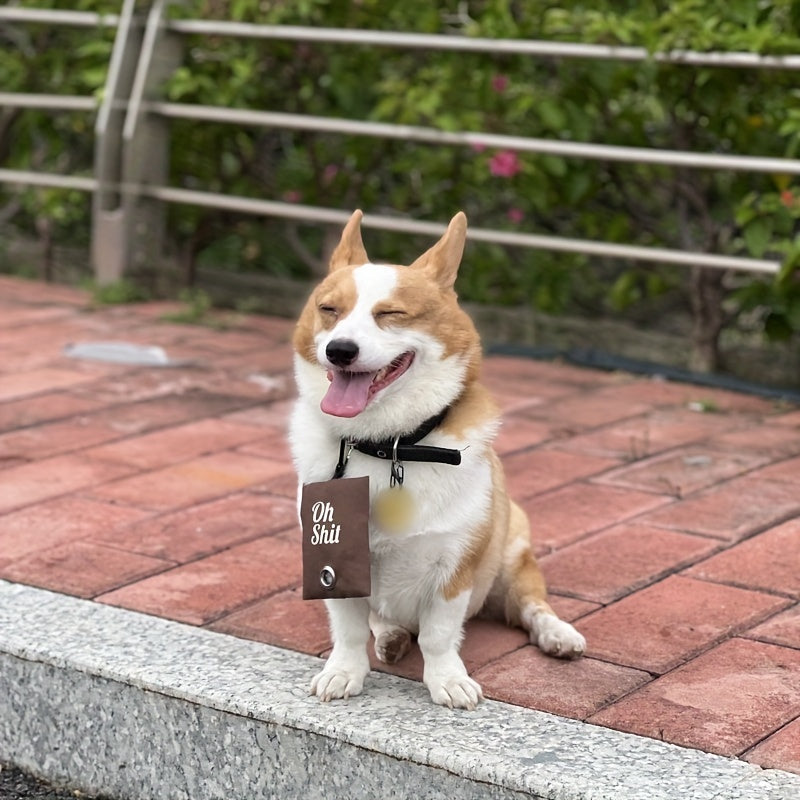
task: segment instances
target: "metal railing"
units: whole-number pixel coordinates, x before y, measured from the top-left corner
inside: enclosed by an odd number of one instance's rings
[[[629,162],[686,168],[800,175],[800,160],[610,145],[466,131],[445,131],[433,128],[306,115],[170,103],[158,99],[158,87],[180,61],[183,36],[207,35],[364,46],[555,57],[659,62],[720,68],[800,69],[800,55],[768,56],[751,53],[705,53],[681,50],[652,54],[643,48],[378,31],[265,25],[199,20],[167,20],[166,10],[170,0],[123,0],[119,16],[43,9],[0,8],[0,22],[41,23],[82,27],[114,27],[117,31],[101,105],[88,97],[0,93],[0,105],[54,111],[96,112],[94,176],[90,178],[0,168],[0,183],[79,189],[93,193],[92,258],[97,280],[105,284],[120,279],[132,264],[159,258],[163,235],[163,203],[191,204],[257,215],[331,224],[345,223],[350,211],[192,190],[167,186],[168,123],[172,119],[416,141],[437,146],[487,146],[562,157]],[[640,261],[776,274],[781,264],[772,260],[476,228],[469,229],[472,241]],[[436,236],[445,229],[442,224],[366,213],[364,227]]]

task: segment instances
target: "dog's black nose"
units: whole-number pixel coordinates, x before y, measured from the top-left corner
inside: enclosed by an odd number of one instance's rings
[[[326,356],[333,365],[339,367],[346,367],[352,364],[358,356],[359,352],[359,347],[354,341],[346,339],[334,339],[326,346]]]

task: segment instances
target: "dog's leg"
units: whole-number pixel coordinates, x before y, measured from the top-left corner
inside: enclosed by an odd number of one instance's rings
[[[377,657],[381,662],[391,664],[399,662],[409,651],[411,644],[411,635],[409,631],[401,626],[384,619],[372,610],[369,617],[369,624],[375,640],[375,652]]]
[[[435,597],[421,616],[418,640],[424,659],[423,681],[428,688],[435,703],[452,707],[473,710],[483,698],[482,691],[478,683],[469,677],[458,652],[463,631],[463,626],[469,600],[469,592],[463,592],[455,598],[448,600],[440,596]]]
[[[313,678],[311,685],[310,692],[324,701],[341,698],[347,698],[361,693],[364,679],[369,671],[369,662],[367,654],[367,645],[369,637],[369,608],[367,600],[360,598],[344,599],[326,600],[333,640],[333,649],[322,671]]]
[[[584,653],[586,646],[585,638],[570,624],[559,619],[546,601],[546,585],[540,569],[530,549],[529,527],[526,514],[516,504],[512,503],[509,523],[511,527],[509,540],[518,551],[507,568],[508,574],[504,577],[507,583],[506,614],[511,624],[519,624],[528,632],[531,642],[547,654],[563,658],[577,658]]]

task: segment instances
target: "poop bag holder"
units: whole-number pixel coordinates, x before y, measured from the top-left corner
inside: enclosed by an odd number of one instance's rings
[[[303,572],[303,599],[317,599],[367,597],[371,592],[368,521],[369,517],[369,479],[365,477],[343,478],[307,484],[303,487],[301,505]]]

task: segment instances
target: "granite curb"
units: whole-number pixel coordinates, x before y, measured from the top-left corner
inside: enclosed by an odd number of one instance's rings
[[[307,695],[308,681],[320,662],[316,658],[163,619],[0,580],[0,758],[51,780],[122,799],[167,798],[358,798],[362,797],[539,798],[546,800],[672,800],[678,796],[698,800],[788,800],[800,796],[799,776],[489,700],[475,712],[455,712],[432,705],[422,684],[388,675],[371,674],[363,695],[346,703],[322,704]]]

